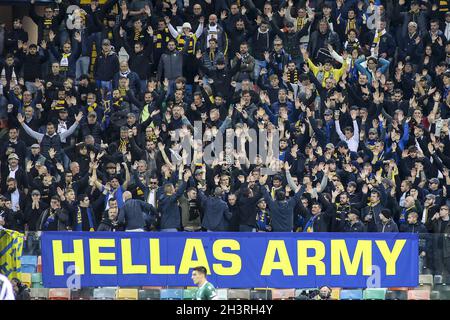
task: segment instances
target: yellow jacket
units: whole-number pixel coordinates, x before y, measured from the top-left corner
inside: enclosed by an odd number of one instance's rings
[[[346,60],[344,60],[341,68],[339,69],[331,68],[330,71],[324,71],[322,67],[323,77],[323,78],[318,80],[320,81],[321,79],[322,86],[325,87],[325,80],[330,77],[330,76],[334,78],[336,82],[338,82],[344,73],[345,71],[346,73],[347,64]],[[317,66],[308,58],[307,62],[308,66],[316,77],[320,70],[321,69]]]

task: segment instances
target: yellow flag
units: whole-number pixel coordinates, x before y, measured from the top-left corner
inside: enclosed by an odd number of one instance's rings
[[[5,275],[10,279],[15,278],[19,278],[20,271],[21,265],[20,258],[22,254],[24,236],[25,235],[19,232],[7,229],[0,229],[0,273]]]

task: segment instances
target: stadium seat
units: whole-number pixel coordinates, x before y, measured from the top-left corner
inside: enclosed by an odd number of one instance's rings
[[[145,290],[148,289],[162,290],[164,287],[160,286],[142,286],[141,288]]]
[[[139,289],[138,296],[139,300],[160,300],[160,290],[158,289],[141,289],[140,291]]]
[[[403,290],[387,290],[386,295],[386,300],[407,300],[407,291]]]
[[[218,289],[216,290],[217,294],[218,300],[228,300],[228,289],[222,288],[223,289]]]
[[[183,289],[162,289],[161,291],[161,295],[160,299],[163,300],[182,300],[183,296]]]
[[[450,285],[444,284],[442,283],[440,284],[435,281],[434,290],[438,291],[440,294],[440,299],[443,300],[450,300]]]
[[[93,288],[85,287],[87,288],[82,288],[78,290],[72,290],[71,293],[71,300],[89,300],[93,299]]]
[[[295,299],[295,289],[272,289],[272,300],[291,300]]]
[[[133,289],[127,288],[128,289],[123,288],[119,288],[117,291],[117,300],[138,300],[138,291],[137,289]]]
[[[342,289],[340,293],[340,300],[362,300],[363,298],[363,293],[361,289],[354,289],[350,290]]]
[[[341,288],[332,288],[331,297],[334,300],[340,300],[340,296]]]
[[[24,273],[34,273],[36,272],[37,262],[38,259],[37,256],[25,255],[20,257],[21,265],[21,272]]]
[[[117,288],[115,287],[104,287],[100,288],[95,288],[93,294],[94,301],[95,300],[114,300],[116,296],[116,292]]]
[[[30,288],[31,288],[32,280],[32,274],[30,273],[26,273],[22,272],[20,275],[20,279],[22,283],[26,285]]]
[[[52,300],[70,300],[70,290],[67,288],[52,288],[50,289],[49,290],[49,299]]]
[[[363,291],[363,299],[366,300],[385,300],[386,296],[386,291],[388,291],[384,288],[368,288]]]
[[[431,291],[430,296],[430,300],[438,300],[442,299],[440,297],[440,292],[438,291]]]
[[[31,300],[45,300],[49,298],[49,289],[47,288],[31,288],[30,291]]]
[[[43,288],[42,275],[42,273],[35,273],[31,274],[31,279],[32,287],[37,288]]]
[[[39,256],[37,258],[37,263],[36,272],[42,273],[42,258],[43,257]]]
[[[250,300],[250,290],[246,289],[229,289],[228,292],[228,300]]]
[[[413,290],[408,290],[408,294],[407,299],[410,300],[430,300],[430,291],[426,290],[421,290],[411,289]]]
[[[272,300],[272,291],[270,290],[251,290],[250,293],[250,300]]]
[[[193,300],[193,298],[197,290],[198,289],[184,289],[183,294],[183,300]]]
[[[433,280],[434,282],[433,275],[429,274],[422,274],[420,275],[419,276],[419,285],[428,285],[433,286]]]
[[[38,257],[36,256],[28,255],[24,255],[20,257],[21,265],[32,265],[36,266],[37,265]]]
[[[444,280],[442,275],[434,275],[434,279],[433,280],[434,286],[438,286],[443,284],[443,280]]]

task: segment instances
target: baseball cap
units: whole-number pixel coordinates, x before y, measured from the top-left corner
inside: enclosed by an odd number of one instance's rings
[[[96,117],[97,115],[98,114],[94,111],[92,111],[88,113],[88,117],[91,116],[92,116]]]
[[[59,110],[59,113],[67,113],[68,112],[66,108],[63,108]]]
[[[35,189],[35,191],[34,189],[31,193],[32,196],[37,195],[41,195],[40,191]]]
[[[19,158],[17,154],[16,153],[12,153],[8,156],[8,160],[15,159],[15,160],[19,160]]]
[[[369,133],[377,133],[377,129],[375,128],[371,128],[369,131]]]
[[[333,113],[334,112],[330,109],[326,109],[324,113],[324,115],[332,115]]]
[[[257,202],[257,204],[261,203],[261,202],[265,201],[264,198],[260,198]]]
[[[432,179],[431,178],[429,182],[431,183],[434,183],[439,184],[439,179],[437,178],[433,178]]]
[[[184,24],[183,22],[182,28],[187,28],[192,29],[191,24],[189,22],[185,22]]]
[[[428,194],[424,197],[427,199],[430,199],[434,200],[436,197],[434,194]]]
[[[195,175],[202,174],[204,172],[203,169],[199,169],[195,170]]]
[[[36,143],[32,145],[31,148],[40,148],[40,145]]]

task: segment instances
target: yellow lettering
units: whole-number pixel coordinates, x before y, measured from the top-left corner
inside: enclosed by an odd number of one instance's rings
[[[353,260],[350,259],[347,246],[345,240],[331,240],[331,275],[341,275],[341,258],[344,265],[345,273],[348,275],[356,275],[362,258],[363,262],[363,266],[362,267],[363,275],[368,276],[372,275],[372,241],[368,240],[359,240],[355,249]]]
[[[203,244],[201,239],[186,239],[185,246],[178,274],[188,274],[190,269],[199,266],[204,266],[207,270],[209,275],[211,273],[206,255]],[[197,260],[193,260],[192,256],[195,250]]]
[[[396,273],[396,263],[401,252],[406,243],[406,239],[402,239],[400,240],[396,240],[393,248],[391,252],[387,245],[386,241],[382,240],[377,240],[375,241],[386,263],[386,275],[395,275]]]
[[[132,261],[131,239],[121,239],[122,262],[122,270],[123,274],[146,274],[147,272],[147,266],[145,265],[134,265]]]
[[[298,275],[301,276],[307,275],[308,265],[315,266],[316,271],[315,275],[325,275],[325,264],[322,260],[324,259],[325,255],[325,246],[323,242],[315,240],[298,240],[297,244],[298,260]],[[315,255],[310,257],[307,255],[308,249],[315,249]]]
[[[175,266],[173,265],[161,265],[160,248],[160,239],[150,239],[150,265],[151,273],[154,274],[175,274]]]
[[[91,267],[91,274],[117,274],[117,266],[101,266],[101,260],[111,260],[113,261],[117,259],[114,252],[106,253],[101,253],[99,249],[101,247],[115,248],[115,239],[97,239],[91,238],[93,239],[89,239],[89,244]]]
[[[269,241],[264,260],[263,266],[261,271],[261,275],[271,275],[273,269],[277,269],[282,270],[284,276],[293,276],[293,271],[287,250],[285,244],[284,240],[269,240]],[[274,261],[277,251],[280,259],[279,263]]]
[[[240,244],[238,241],[230,239],[228,240],[224,239],[222,240],[218,240],[214,242],[213,249],[213,254],[215,258],[219,260],[231,262],[231,266],[227,268],[220,264],[213,264],[213,268],[215,273],[219,275],[229,275],[227,276],[237,275],[241,270],[242,266],[242,262],[240,256],[236,254],[228,253],[223,252],[223,248],[230,248],[233,250],[240,250]]]
[[[84,262],[83,239],[73,240],[74,252],[70,253],[64,253],[62,249],[62,240],[52,240],[53,254],[54,266],[54,270],[55,276],[60,276],[64,275],[64,262],[74,262],[75,266],[75,274],[79,275],[83,275],[85,273],[84,268]]]

